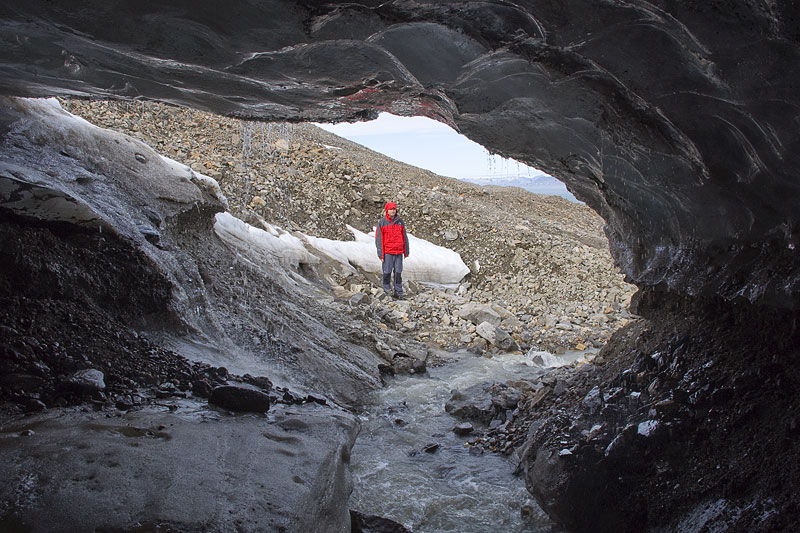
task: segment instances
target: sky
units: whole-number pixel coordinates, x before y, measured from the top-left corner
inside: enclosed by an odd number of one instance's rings
[[[533,177],[544,173],[538,170],[515,161],[491,154],[482,146],[459,134],[447,125],[425,117],[401,117],[382,112],[377,120],[368,122],[329,124],[316,124],[321,128],[402,162],[446,176],[460,179],[503,178],[521,176]]]

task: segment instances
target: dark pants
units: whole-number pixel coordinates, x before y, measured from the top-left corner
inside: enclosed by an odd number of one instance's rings
[[[383,281],[383,289],[386,291],[390,291],[392,287],[392,273],[394,270],[394,290],[398,295],[403,293],[402,281],[403,259],[403,254],[384,254],[383,265],[382,263]]]

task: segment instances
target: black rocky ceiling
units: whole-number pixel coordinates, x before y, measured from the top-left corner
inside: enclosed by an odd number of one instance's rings
[[[692,296],[717,296],[797,309],[800,305],[800,208],[800,68],[800,4],[793,1],[599,0],[435,2],[405,0],[348,2],[284,1],[215,2],[211,1],[31,0],[0,5],[0,90],[1,94],[33,97],[59,95],[159,100],[245,118],[330,121],[367,119],[384,110],[402,115],[424,115],[446,122],[489,149],[551,172],[605,218],[614,256],[635,284]]]

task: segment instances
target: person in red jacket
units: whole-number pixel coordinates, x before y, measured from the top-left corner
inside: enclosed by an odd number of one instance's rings
[[[403,258],[409,256],[409,242],[406,232],[404,221],[397,214],[397,206],[393,201],[385,204],[385,216],[380,219],[376,226],[375,239],[378,257],[383,263],[382,270],[383,276],[382,283],[385,294],[390,295],[392,287],[392,274],[394,271],[394,298],[403,299],[402,273],[403,267]]]

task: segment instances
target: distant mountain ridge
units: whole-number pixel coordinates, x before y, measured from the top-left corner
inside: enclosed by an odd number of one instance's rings
[[[559,196],[573,202],[579,202],[571,192],[569,192],[564,184],[552,176],[545,174],[540,174],[533,176],[511,176],[499,178],[459,178],[460,180],[482,186],[489,185],[511,187],[519,187],[535,194],[555,196]]]

